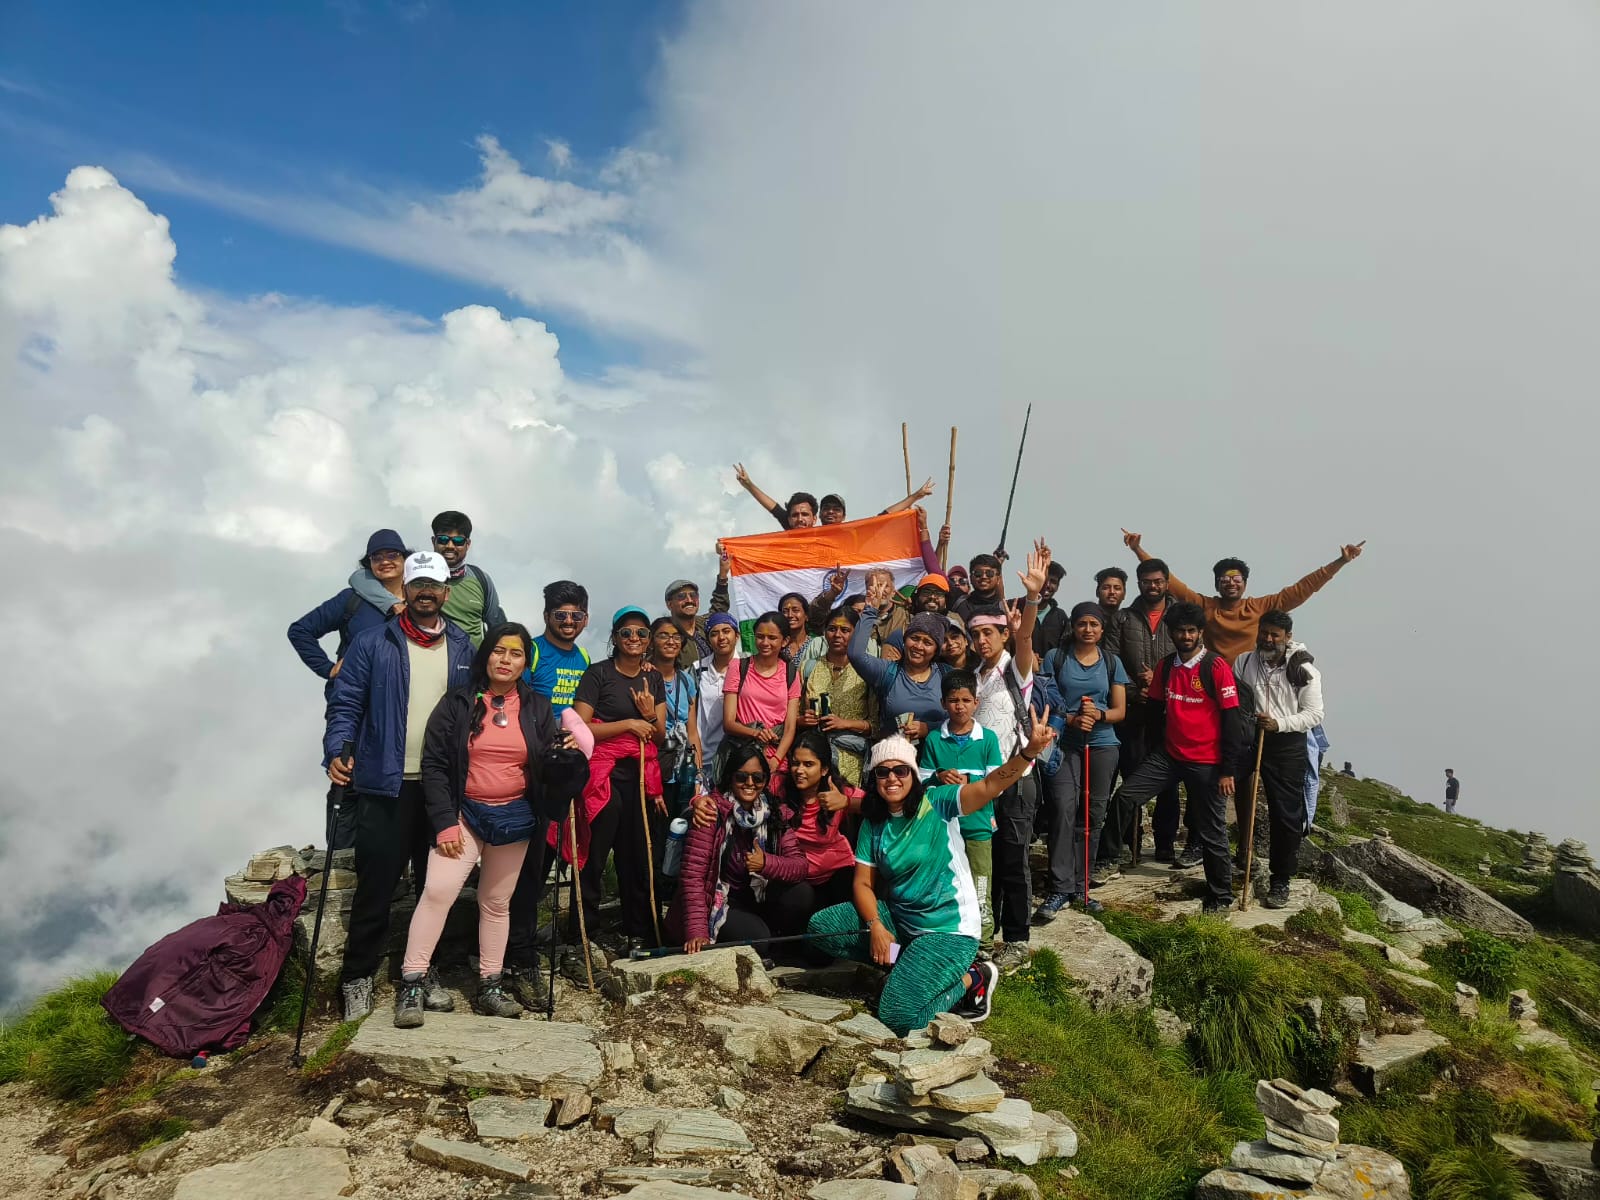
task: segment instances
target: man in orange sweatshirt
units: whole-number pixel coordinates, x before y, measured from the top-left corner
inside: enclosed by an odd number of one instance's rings
[[[1245,597],[1250,569],[1241,559],[1223,558],[1213,567],[1216,596],[1204,597],[1172,575],[1168,579],[1168,591],[1174,599],[1201,605],[1205,614],[1205,646],[1231,663],[1241,654],[1256,647],[1259,618],[1272,609],[1289,610],[1299,607],[1318,591],[1344,566],[1360,556],[1365,542],[1343,545],[1336,558],[1285,589],[1265,596]],[[1142,546],[1142,535],[1123,529],[1123,540],[1142,563],[1152,557]]]

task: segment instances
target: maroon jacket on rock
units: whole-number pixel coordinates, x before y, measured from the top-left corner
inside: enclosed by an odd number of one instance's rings
[[[717,819],[709,828],[692,826],[686,838],[677,894],[668,913],[666,934],[669,939],[681,942],[708,937],[709,918],[718,885],[726,841],[724,828],[734,803],[730,798],[716,795]],[[806,879],[808,867],[789,822],[789,810],[774,804],[769,824],[778,829],[776,853],[768,852],[760,876],[773,883],[797,883]],[[748,852],[750,840],[736,828],[733,832],[736,840],[742,843],[741,852]]]
[[[306,898],[306,880],[298,875],[275,882],[266,900],[258,905],[223,904],[215,916],[199,919],[153,944],[127,969],[100,1001],[111,1018],[130,1033],[144,1038],[171,1056],[189,1058],[202,1049],[231,1050],[246,1041],[252,1018],[271,989],[292,946],[294,923]]]

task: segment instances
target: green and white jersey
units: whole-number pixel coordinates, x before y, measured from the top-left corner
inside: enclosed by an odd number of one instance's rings
[[[905,934],[946,933],[979,938],[981,922],[977,897],[969,869],[960,824],[959,785],[940,785],[926,789],[915,814],[894,816],[883,822],[864,822],[857,839],[856,862],[873,867],[887,884],[886,901],[898,932]]]

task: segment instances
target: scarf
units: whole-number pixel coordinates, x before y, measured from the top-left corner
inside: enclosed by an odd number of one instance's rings
[[[464,561],[449,570],[449,577],[450,581],[454,582],[464,578],[468,567]]]
[[[434,632],[424,631],[415,624],[410,615],[409,608],[399,614],[397,621],[402,633],[410,640],[422,648],[430,648],[444,637],[446,627],[442,617],[438,629]]]
[[[735,828],[750,833],[752,845],[761,847],[764,854],[771,853],[768,828],[770,812],[765,794],[761,794],[752,808],[746,809],[735,800],[728,816],[722,825],[723,855],[737,852],[733,835]],[[730,888],[725,872],[719,869],[717,886],[708,922],[708,936],[713,943],[726,920]],[[748,875],[752,892],[759,904],[764,900],[767,884],[765,877],[750,871]]]

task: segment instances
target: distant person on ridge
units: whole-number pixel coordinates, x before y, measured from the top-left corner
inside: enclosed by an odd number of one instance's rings
[[[1256,644],[1257,624],[1262,614],[1271,609],[1291,610],[1303,604],[1318,591],[1341,569],[1360,555],[1365,542],[1343,545],[1337,557],[1285,589],[1265,596],[1245,597],[1250,569],[1241,559],[1223,558],[1212,567],[1217,596],[1204,597],[1169,573],[1168,588],[1174,599],[1202,606],[1205,617],[1204,638],[1207,647],[1230,663]],[[1124,541],[1141,562],[1153,557],[1142,548],[1142,535],[1123,529]]]
[[[1455,811],[1460,792],[1460,780],[1456,778],[1453,769],[1445,769],[1446,778],[1445,793],[1445,812],[1452,815]]]
[[[1320,675],[1301,643],[1292,640],[1293,619],[1283,610],[1270,610],[1260,618],[1257,648],[1240,656],[1235,667],[1238,679],[1253,690],[1258,730],[1262,731],[1261,788],[1266,794],[1270,835],[1270,886],[1262,904],[1273,909],[1283,908],[1289,901],[1288,885],[1295,868],[1300,845],[1309,825],[1306,803],[1307,776],[1314,771],[1306,737],[1323,719],[1324,711]]]
[[[424,890],[431,837],[421,782],[421,759],[427,721],[444,692],[466,682],[475,651],[464,632],[441,616],[450,592],[448,568],[442,556],[424,551],[408,556],[404,569],[405,609],[392,621],[366,630],[352,641],[328,702],[324,747],[326,770],[333,783],[352,786],[357,810],[355,853],[357,881],[350,911],[341,978],[345,1021],[360,1019],[372,1010],[373,978],[387,938],[391,900],[408,860],[419,897]],[[450,1012],[455,1002],[430,968],[423,982],[426,1009]],[[346,741],[354,742],[352,758],[338,757]]]
[[[1347,760],[1343,764],[1340,775],[1345,777],[1356,778],[1356,773],[1354,772],[1352,763]]]

